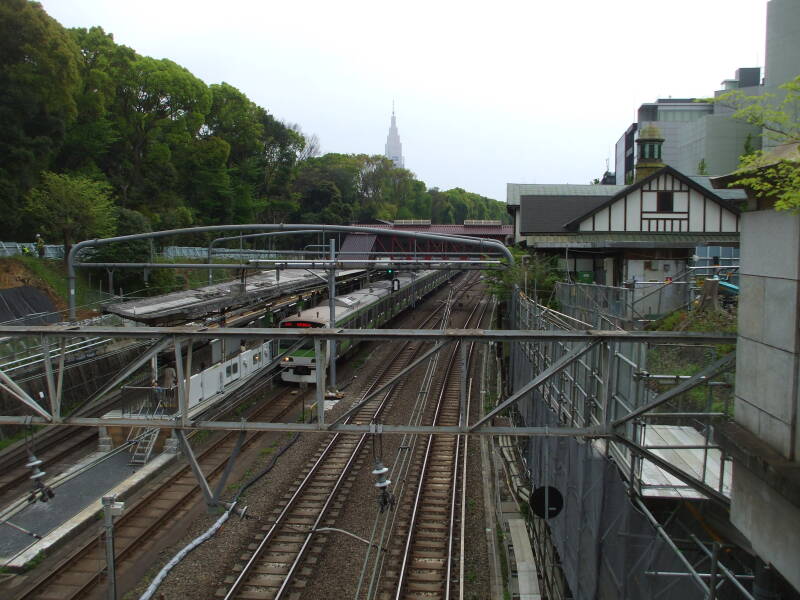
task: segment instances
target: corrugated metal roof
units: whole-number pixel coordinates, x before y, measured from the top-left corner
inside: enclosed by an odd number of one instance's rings
[[[402,231],[416,231],[428,233],[438,233],[452,235],[462,235],[469,236],[484,235],[505,236],[513,234],[513,226],[509,224],[499,225],[487,225],[477,226],[473,225],[465,226],[461,224],[442,224],[420,225],[385,226],[379,225],[357,224],[354,226],[372,227],[390,230],[394,229]]]
[[[376,234],[348,234],[343,243],[340,252],[345,253],[343,257],[349,260],[369,260],[371,256],[377,236]],[[363,268],[367,265],[363,263],[353,263],[348,265],[351,268]]]
[[[507,183],[507,204],[512,205],[519,205],[521,196],[575,196],[582,197],[599,196],[610,197],[623,190],[629,186],[621,185],[600,185],[578,184],[529,184]]]

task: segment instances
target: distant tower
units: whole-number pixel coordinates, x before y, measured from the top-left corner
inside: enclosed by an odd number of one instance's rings
[[[662,147],[664,138],[659,129],[653,125],[647,125],[639,132],[639,136],[635,143],[638,145],[638,157],[635,168],[635,181],[639,181],[654,173],[665,166],[662,160]]]
[[[385,156],[388,158],[394,163],[395,167],[402,168],[404,167],[404,160],[402,154],[402,148],[396,123],[394,108],[394,103],[393,105],[391,123],[385,147]]]

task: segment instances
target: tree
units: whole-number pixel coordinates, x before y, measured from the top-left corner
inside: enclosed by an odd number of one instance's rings
[[[37,181],[39,173],[47,167],[63,141],[65,129],[75,118],[77,111],[74,95],[81,81],[77,68],[78,50],[68,34],[58,23],[46,14],[40,4],[21,0],[4,0],[0,6],[0,107],[0,204],[4,210],[4,217],[0,226],[0,233],[3,237],[14,236],[19,225],[20,210],[25,194]]]
[[[701,158],[697,166],[697,171],[698,175],[704,176],[708,176],[708,171],[706,162],[704,158]]]
[[[67,129],[64,143],[54,165],[58,170],[77,171],[88,173],[107,170],[109,163],[115,159],[109,155],[112,145],[119,140],[120,135],[112,113],[115,102],[118,83],[127,76],[137,56],[132,49],[115,43],[111,34],[106,34],[101,27],[93,27],[88,30],[79,28],[68,31],[79,50],[78,68],[82,81],[75,96],[78,111],[76,119]]]
[[[545,305],[555,308],[556,302],[553,297],[553,291],[556,283],[562,278],[557,266],[557,258],[527,251],[511,247],[511,251],[515,259],[515,266],[502,270],[489,271],[486,278],[488,283],[489,291],[500,300],[508,300],[515,284],[523,293],[527,291],[528,296]]]
[[[778,144],[778,149],[765,151],[757,150],[741,157],[736,179],[731,185],[747,187],[761,198],[774,202],[775,209],[800,212],[800,153],[797,148],[800,143],[800,76],[780,86],[786,92],[780,103],[774,95],[747,96],[739,91],[728,92],[717,100],[737,109],[733,117],[763,128],[766,137]]]
[[[180,177],[180,169],[173,161],[174,153],[195,140],[211,105],[211,93],[206,85],[184,68],[167,59],[158,60],[147,57],[137,57],[118,83],[112,115],[121,138],[112,148],[115,159],[108,172],[109,177],[119,192],[122,206],[139,210],[144,213],[159,211],[164,204],[164,199],[175,193]]]
[[[116,218],[110,187],[105,183],[96,181],[84,176],[61,175],[50,172],[44,172],[41,177],[41,183],[28,192],[25,205],[25,213],[29,220],[47,236],[64,242],[66,258],[73,242],[96,237],[107,237],[115,234]]]

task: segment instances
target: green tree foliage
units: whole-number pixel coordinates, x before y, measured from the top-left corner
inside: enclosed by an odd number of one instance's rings
[[[747,153],[741,157],[737,179],[733,185],[747,187],[759,197],[773,201],[776,210],[800,211],[800,153],[797,148],[800,143],[800,76],[782,86],[785,96],[779,101],[772,93],[759,96],[747,96],[736,90],[721,96],[718,101],[738,108],[733,117],[763,128],[765,135],[784,148],[778,153],[758,150]]]
[[[4,209],[4,218],[0,227],[0,236],[10,236],[19,225],[20,210],[25,193],[37,182],[39,173],[49,166],[63,139],[66,128],[75,118],[77,111],[75,97],[79,84],[77,61],[77,48],[66,31],[43,11],[41,5],[23,0],[4,0],[0,5],[0,124],[0,204]]]
[[[0,139],[0,200],[8,210],[0,234],[7,239],[32,239],[32,224],[70,243],[82,237],[112,231],[117,219],[120,231],[179,228],[194,225],[259,222],[347,223],[358,220],[429,219],[436,223],[459,223],[465,219],[508,219],[504,204],[460,189],[430,190],[408,170],[397,168],[384,156],[329,154],[320,157],[317,136],[305,136],[298,125],[281,122],[229,83],[207,85],[174,61],[141,56],[98,27],[65,30],[34,1],[4,0],[0,5],[0,90],[0,125],[4,134]],[[70,212],[84,201],[85,216]],[[90,207],[101,205],[109,209],[101,216]],[[53,198],[67,198],[63,207],[53,206]]]
[[[29,221],[47,237],[63,242],[68,253],[73,242],[96,237],[106,237],[114,234],[116,221],[111,191],[106,183],[95,181],[84,176],[61,175],[49,172],[44,172],[38,185],[30,190],[27,196],[24,211]]]
[[[458,188],[444,191],[434,188],[427,190],[424,183],[416,179],[409,170],[394,167],[390,160],[382,156],[329,154],[306,160],[301,165],[293,188],[300,202],[299,217],[302,222],[324,222],[345,223],[355,219],[360,221],[406,219],[430,219],[433,223],[448,224],[462,223],[466,219],[490,219],[508,222],[509,218],[505,210],[505,204]],[[323,206],[331,202],[324,217],[319,214]]]
[[[513,247],[510,248],[515,260],[515,266],[502,270],[488,271],[486,278],[490,292],[502,301],[510,298],[512,289],[516,285],[521,291],[542,304],[554,307],[553,291],[556,283],[562,279],[562,273],[557,269],[556,257],[540,255],[534,252]]]

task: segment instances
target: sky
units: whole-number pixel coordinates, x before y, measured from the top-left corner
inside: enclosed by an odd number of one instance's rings
[[[322,152],[383,154],[394,102],[406,167],[430,187],[463,189],[505,201],[507,183],[588,183],[614,167],[613,146],[633,120],[640,104],[668,97],[709,97],[741,67],[764,67],[766,0],[671,0],[662,3],[637,0],[539,0],[482,2],[438,0],[369,1],[181,0],[40,0],[46,11],[65,27],[100,27],[140,54],[175,61],[209,84],[226,81],[278,118],[319,137]]]

